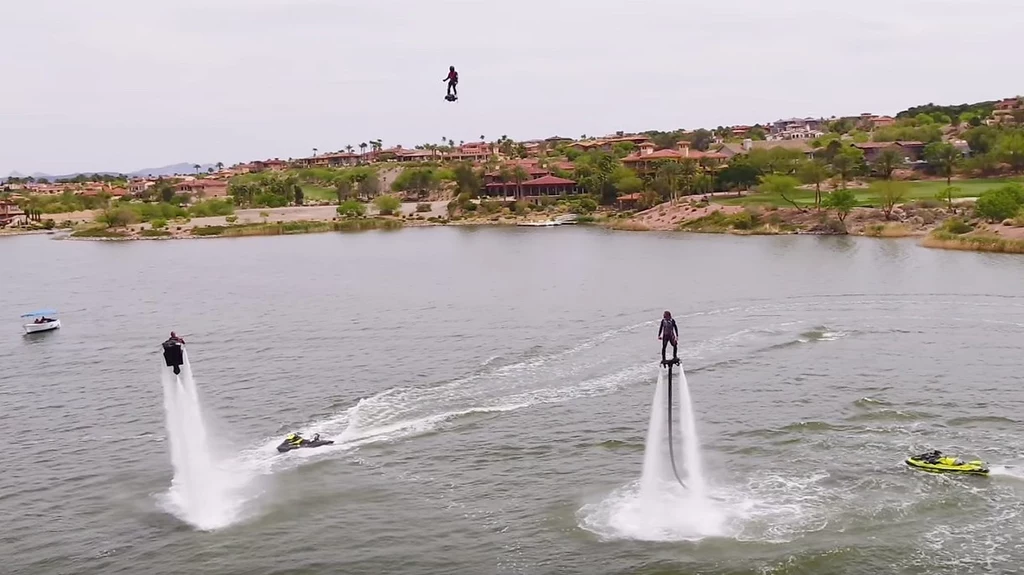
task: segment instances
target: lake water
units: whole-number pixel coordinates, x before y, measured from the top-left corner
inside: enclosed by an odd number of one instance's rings
[[[583,228],[530,229],[461,227],[327,235],[132,243],[55,241],[44,237],[0,238],[5,267],[0,292],[5,329],[0,332],[0,429],[8,440],[0,476],[1,572],[24,574],[549,574],[762,574],[990,573],[1015,571],[1024,559],[1024,478],[1021,440],[1024,411],[1020,344],[1024,339],[1024,257],[921,249],[913,241],[826,237],[744,237],[614,232]],[[693,509],[666,502],[660,520],[679,519],[675,529],[659,530],[642,517],[632,525],[616,515],[640,475],[660,351],[656,323],[666,308],[677,317],[707,475],[721,521],[709,529]],[[228,502],[237,518],[215,529],[199,530],[164,505],[173,474],[164,424],[158,345],[172,329],[184,335],[204,407],[238,485]],[[917,472],[903,465],[907,455],[932,448],[989,461],[992,477],[952,477]],[[60,309],[64,327],[47,335],[21,336],[18,314],[45,306]],[[292,429],[339,439],[335,446],[280,455],[273,448]]]

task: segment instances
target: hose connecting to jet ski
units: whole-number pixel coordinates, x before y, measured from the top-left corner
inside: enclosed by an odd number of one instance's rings
[[[667,402],[668,430],[668,439],[670,458],[673,474],[680,485],[685,489],[687,488],[686,484],[681,478],[677,470],[677,466],[675,461],[674,454],[672,426],[672,395],[673,365],[678,365],[678,359],[673,362],[666,362],[668,369]]]

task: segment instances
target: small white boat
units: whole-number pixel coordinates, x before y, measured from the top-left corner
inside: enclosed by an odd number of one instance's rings
[[[529,227],[550,227],[559,226],[563,223],[559,221],[550,220],[546,221],[536,222],[521,222],[517,223],[518,226]]]
[[[61,328],[61,323],[59,319],[51,316],[57,316],[56,310],[40,310],[24,314],[23,313],[22,318],[36,318],[31,322],[23,325],[26,334],[31,334],[55,330]]]

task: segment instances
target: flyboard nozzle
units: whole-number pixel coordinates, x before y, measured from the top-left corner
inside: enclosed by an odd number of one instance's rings
[[[672,365],[680,365],[680,361],[677,357],[671,359],[662,361],[662,365],[668,368],[668,379],[666,388],[667,392],[667,420],[668,438],[670,461],[673,473],[678,483],[685,489],[688,488],[681,478],[676,465],[674,454],[674,439],[672,431],[672,394],[673,374]]]

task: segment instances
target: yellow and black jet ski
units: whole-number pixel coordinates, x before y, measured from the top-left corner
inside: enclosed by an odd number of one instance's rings
[[[906,460],[906,464],[917,469],[938,473],[955,473],[979,475],[989,475],[989,466],[981,460],[965,461],[958,458],[943,455],[940,451],[934,450],[929,452],[910,457]]]

